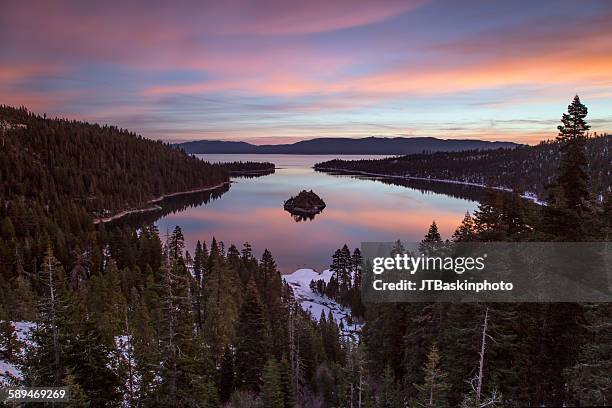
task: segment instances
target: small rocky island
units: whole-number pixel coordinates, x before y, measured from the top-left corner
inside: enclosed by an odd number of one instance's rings
[[[292,214],[297,221],[301,221],[307,219],[313,219],[315,215],[321,212],[326,206],[325,202],[315,193],[311,189],[310,191],[302,190],[297,196],[289,198],[284,204],[284,209]]]

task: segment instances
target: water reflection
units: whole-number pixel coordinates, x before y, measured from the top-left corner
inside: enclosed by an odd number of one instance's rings
[[[153,224],[162,217],[205,205],[219,198],[230,189],[230,185],[227,184],[212,190],[192,193],[166,198],[156,204],[160,207],[158,210],[144,212],[131,214],[125,217],[110,222],[106,224],[111,227],[117,225],[128,223],[130,225],[137,226]]]
[[[373,176],[366,176],[362,174],[356,173],[332,171],[320,171],[316,171],[339,177],[346,177],[364,180],[375,181],[391,185],[402,186],[417,190],[423,193],[432,193],[443,194],[452,197],[473,201],[480,201],[485,190],[481,187],[477,186],[457,183],[412,179],[407,179],[395,177]]]
[[[235,179],[229,188],[194,197],[186,196],[178,197],[179,203],[162,203],[163,212],[139,215],[139,221],[155,221],[160,231],[172,230],[177,224],[182,227],[186,240],[186,248],[192,251],[197,240],[210,242],[213,236],[224,242],[226,248],[233,243],[240,247],[245,242],[251,243],[256,254],[261,254],[266,247],[273,253],[281,272],[289,272],[301,267],[310,267],[320,270],[329,266],[331,254],[345,243],[355,248],[363,241],[392,241],[398,239],[413,241],[422,239],[432,221],[436,221],[444,238],[449,237],[461,221],[466,211],[474,211],[477,197],[469,197],[460,192],[451,193],[446,187],[432,183],[420,186],[404,184],[403,179],[396,182],[344,176],[337,176],[316,172],[311,168],[314,163],[331,159],[335,156],[233,155],[206,156],[209,161],[270,161],[277,165],[275,173],[264,177]],[[297,222],[285,212],[283,206],[285,198],[302,189],[315,191],[326,200],[327,208],[313,219]]]
[[[273,174],[275,173],[275,169],[272,169],[263,171],[237,172],[232,172],[230,173],[232,178],[256,178]]]
[[[293,218],[295,222],[300,222],[313,221],[316,215],[321,213],[320,212],[315,214],[303,214],[291,213],[290,211],[286,210],[286,211],[290,213],[291,217]],[[323,211],[322,209],[321,212]]]

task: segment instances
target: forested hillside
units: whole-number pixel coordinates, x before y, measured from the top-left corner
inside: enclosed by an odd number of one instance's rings
[[[450,180],[518,190],[536,194],[541,200],[546,199],[546,187],[554,181],[559,164],[559,141],[545,141],[535,146],[519,146],[513,149],[473,150],[458,152],[444,152],[417,154],[383,159],[346,161],[337,159],[316,164],[315,169],[323,171],[332,169],[350,171],[367,172],[387,175]],[[585,144],[585,150],[588,164],[586,169],[590,177],[589,190],[596,195],[601,195],[611,191],[612,179],[612,163],[610,156],[612,149],[612,135],[595,135],[588,138]]]
[[[142,204],[161,195],[216,185],[228,181],[228,175],[221,169],[171,148],[167,144],[146,139],[131,132],[111,126],[105,126],[61,119],[49,119],[33,114],[22,108],[18,109],[2,106],[0,110],[0,121],[19,126],[0,132],[2,147],[0,154],[1,195],[3,201],[11,201],[18,197],[36,202],[51,210],[70,201],[76,203],[89,213],[101,215],[106,212],[114,212]]]
[[[266,175],[275,173],[275,167],[274,163],[266,162],[239,161],[237,162],[223,162],[218,164],[225,170],[233,177],[249,177]]]
[[[3,286],[7,285],[12,277],[29,268],[36,270],[48,246],[52,246],[58,259],[65,263],[75,262],[86,253],[92,253],[95,240],[93,221],[96,217],[111,215],[123,210],[148,206],[149,201],[166,194],[211,187],[228,181],[228,173],[221,168],[201,161],[163,143],[149,140],[125,130],[63,119],[50,119],[33,114],[25,109],[2,106],[0,110],[0,209],[0,276],[4,277]]]

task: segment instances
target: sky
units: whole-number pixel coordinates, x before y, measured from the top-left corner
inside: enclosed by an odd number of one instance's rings
[[[576,93],[588,107],[592,131],[612,133],[612,0],[565,1],[479,0],[446,1],[426,0],[320,0],[130,1],[0,0],[0,104],[23,105],[37,113],[115,125],[157,140],[178,141],[206,139],[247,141],[258,144],[290,142],[318,137],[416,136],[513,141],[532,144],[555,136],[560,117]]]

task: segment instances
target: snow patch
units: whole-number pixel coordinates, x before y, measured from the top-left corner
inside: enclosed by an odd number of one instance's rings
[[[337,324],[343,323],[343,335],[353,337],[361,331],[363,324],[355,321],[351,318],[351,312],[350,308],[343,306],[326,296],[314,292],[310,287],[310,283],[314,280],[323,280],[328,283],[333,275],[333,271],[325,270],[320,273],[312,269],[299,269],[289,275],[283,275],[283,279],[290,285],[293,290],[296,299],[300,304],[303,310],[310,312],[313,317],[317,322],[320,318],[322,310],[327,318],[331,310],[333,317]],[[348,323],[351,319],[353,323]]]
[[[11,322],[15,331],[17,339],[21,344],[21,350],[18,354],[16,360],[22,358],[26,347],[32,345],[31,333],[37,325],[33,322],[21,321],[19,322]],[[10,385],[10,384],[23,379],[23,375],[15,361],[10,362],[0,358],[0,385]]]

